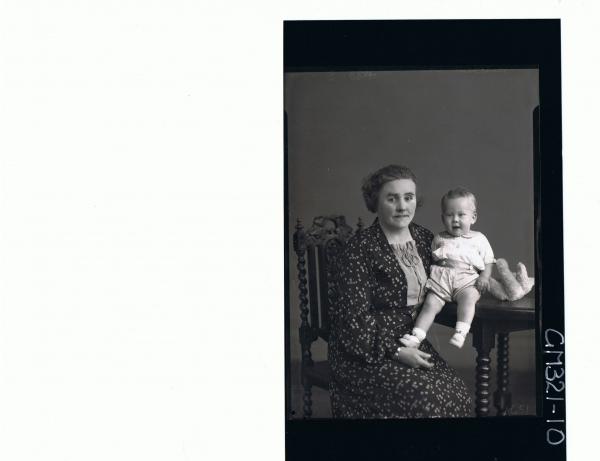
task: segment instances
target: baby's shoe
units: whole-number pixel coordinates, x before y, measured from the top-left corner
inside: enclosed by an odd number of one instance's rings
[[[404,346],[414,348],[418,348],[423,339],[427,336],[425,331],[419,328],[413,328],[412,334],[406,334],[399,340]]]
[[[453,345],[459,348],[462,348],[466,337],[470,329],[470,324],[461,321],[457,321],[455,328],[455,333],[452,337],[449,342]]]
[[[465,339],[464,335],[458,332],[456,332],[451,338],[449,342],[451,344],[459,348],[462,348],[464,344]]]

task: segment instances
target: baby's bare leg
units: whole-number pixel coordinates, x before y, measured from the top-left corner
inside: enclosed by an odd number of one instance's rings
[[[475,312],[475,306],[480,297],[479,291],[474,287],[468,287],[459,292],[456,296],[455,299],[457,303],[457,315],[456,331],[449,342],[459,348],[463,346],[465,338],[469,331]]]
[[[421,311],[415,323],[415,328],[419,328],[425,332],[429,330],[437,315],[442,309],[445,304],[443,300],[436,295],[431,292],[429,292],[426,297]]]
[[[461,291],[456,295],[457,309],[457,321],[471,325],[475,312],[475,306],[480,297],[479,291],[474,287],[467,287]]]
[[[430,292],[426,297],[421,311],[416,321],[411,334],[406,334],[399,340],[405,347],[418,347],[421,342],[426,336],[426,334],[434,320],[436,315],[440,312],[445,303],[442,299]]]

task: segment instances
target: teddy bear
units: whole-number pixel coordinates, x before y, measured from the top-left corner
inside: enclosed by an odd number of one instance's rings
[[[499,275],[495,278],[490,278],[489,293],[494,297],[502,301],[514,301],[520,299],[530,292],[534,285],[534,278],[528,276],[525,266],[520,261],[517,265],[516,273],[511,272],[508,264],[505,259],[500,258],[496,260],[496,268]]]

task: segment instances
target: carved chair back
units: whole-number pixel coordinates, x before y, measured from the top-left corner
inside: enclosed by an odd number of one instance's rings
[[[327,342],[329,335],[329,310],[336,298],[335,277],[334,270],[336,258],[341,252],[354,231],[346,222],[344,216],[336,215],[315,217],[311,226],[306,231],[299,220],[294,235],[294,247],[297,257],[298,281],[301,323],[299,333],[302,352],[302,365],[312,365],[312,359],[310,350],[311,344],[320,337]],[[357,233],[361,231],[363,226],[359,218]]]

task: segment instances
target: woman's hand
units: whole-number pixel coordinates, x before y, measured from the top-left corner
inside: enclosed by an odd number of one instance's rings
[[[427,361],[432,355],[415,348],[403,347],[399,347],[397,351],[393,356],[394,359],[409,366],[413,368],[425,368],[427,369],[433,367],[433,363]]]

